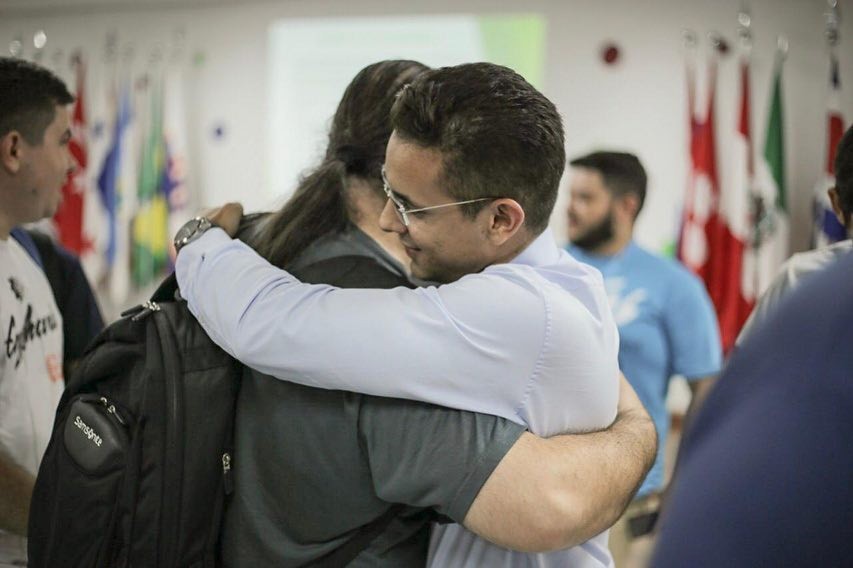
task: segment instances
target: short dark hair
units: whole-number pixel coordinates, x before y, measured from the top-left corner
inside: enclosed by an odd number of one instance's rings
[[[836,154],[834,163],[835,177],[835,187],[838,194],[841,208],[846,220],[849,224],[851,216],[853,213],[853,126],[851,126],[842,137],[836,150]]]
[[[488,63],[474,63],[427,71],[402,90],[390,113],[395,133],[403,140],[441,152],[443,163],[443,180],[450,195],[461,201],[483,197],[507,197],[517,200],[525,212],[525,225],[536,234],[547,226],[557,195],[565,164],[565,153],[562,120],[554,104],[511,69]],[[483,207],[482,203],[462,206],[466,215],[473,216]]]
[[[18,131],[29,144],[39,145],[43,140],[45,130],[55,118],[55,106],[71,104],[74,100],[63,81],[47,69],[20,59],[0,56],[0,136],[4,136],[12,130]]]
[[[570,162],[571,166],[591,169],[600,173],[603,179],[604,184],[613,195],[621,196],[632,194],[637,196],[639,204],[635,217],[639,214],[644,204],[647,187],[647,176],[645,170],[636,155],[630,153],[607,151],[598,151],[574,159]]]

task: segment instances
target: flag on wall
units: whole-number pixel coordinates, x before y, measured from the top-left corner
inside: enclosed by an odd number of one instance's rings
[[[105,66],[87,69],[91,88],[87,91],[87,177],[86,184],[88,192],[84,205],[84,232],[91,239],[92,249],[81,257],[82,266],[90,282],[97,285],[103,284],[108,272],[107,250],[110,238],[110,211],[103,200],[104,192],[101,188],[100,180],[107,162],[107,158],[114,143],[114,131],[117,118],[117,99],[114,81],[114,72]]]
[[[813,247],[821,247],[847,238],[847,231],[835,216],[826,191],[834,186],[834,160],[837,146],[844,131],[844,123],[840,105],[841,95],[841,89],[838,60],[833,51],[830,56],[829,92],[827,110],[827,138],[825,167],[822,177],[815,186],[814,205],[814,219],[812,243]]]
[[[733,345],[742,326],[751,312],[755,299],[755,265],[751,243],[753,232],[752,214],[751,210],[754,197],[754,171],[752,138],[751,134],[750,71],[749,60],[745,57],[741,59],[739,71],[740,97],[733,148],[732,173],[730,183],[721,187],[719,204],[721,222],[716,228],[717,232],[712,242],[712,256],[716,261],[713,272],[706,283],[717,313],[724,350],[728,351]]]
[[[138,207],[133,221],[132,234],[132,272],[134,284],[139,287],[144,286],[156,279],[164,271],[169,259],[169,249],[168,204],[166,192],[170,190],[168,177],[163,175],[166,170],[166,154],[163,134],[162,85],[151,82],[150,87],[150,111],[145,139],[143,146],[137,197]]]
[[[102,202],[107,215],[107,239],[105,251],[107,267],[112,268],[116,260],[117,238],[118,195],[118,184],[120,161],[122,153],[121,145],[129,120],[129,104],[127,92],[122,92],[115,110],[116,115],[112,125],[112,132],[109,146],[104,158],[97,183]]]
[[[68,146],[76,165],[76,169],[67,179],[62,189],[62,200],[53,218],[59,242],[66,248],[80,256],[92,250],[91,234],[87,234],[84,220],[87,196],[87,166],[85,92],[85,70],[83,62],[78,58],[76,62],[76,98],[73,109],[71,127],[72,136]]]
[[[756,195],[753,212],[755,223],[753,242],[756,267],[756,291],[759,296],[769,285],[788,255],[788,249],[790,225],[787,207],[785,171],[784,116],[782,89],[782,75],[783,59],[780,55],[777,59],[771,84],[770,104],[767,116],[767,127],[763,152],[757,172],[756,185]]]
[[[191,196],[188,181],[187,136],[187,120],[183,79],[180,69],[174,66],[167,70],[164,86],[163,105],[163,132],[165,147],[165,164],[162,183],[163,191],[168,203],[169,215],[169,235],[174,235],[177,231],[188,219],[190,215]],[[173,260],[174,248],[170,243],[170,260]]]
[[[711,263],[709,247],[711,228],[717,223],[718,179],[716,165],[714,126],[714,99],[716,76],[716,67],[713,63],[709,69],[707,110],[703,121],[698,118],[695,107],[695,82],[694,71],[692,67],[687,68],[690,145],[690,169],[686,196],[677,248],[677,257],[689,268],[707,283],[711,270]]]
[[[122,135],[120,164],[117,187],[117,222],[115,260],[110,273],[110,294],[114,305],[121,306],[127,302],[131,291],[131,224],[136,205],[136,194],[139,181],[138,175],[139,165],[139,135],[140,121],[138,115],[139,86],[127,80],[123,86],[127,121]]]
[[[752,214],[754,174],[752,152],[749,71],[748,61],[744,58],[740,67],[740,98],[733,161],[734,172],[730,186],[721,187],[717,169],[714,123],[715,119],[716,61],[709,63],[708,107],[704,120],[700,120],[695,113],[693,100],[695,91],[692,69],[688,69],[688,90],[691,127],[691,170],[678,249],[678,258],[704,281],[717,315],[724,351],[728,352],[734,344],[741,327],[748,317],[755,300],[755,263],[751,248],[753,232]]]
[[[98,183],[103,204],[107,212],[109,236],[106,249],[106,258],[109,271],[108,277],[109,295],[113,305],[121,306],[126,302],[130,292],[130,260],[128,231],[136,186],[136,155],[137,149],[132,86],[126,80],[120,86],[111,144],[104,161]]]
[[[715,102],[717,67],[713,60],[709,65],[707,108],[703,121],[696,115],[694,99],[695,90],[693,69],[688,67],[688,90],[690,118],[690,157],[691,167],[678,245],[678,259],[703,280],[715,307],[725,347],[729,345],[726,340],[733,341],[723,328],[724,320],[722,310],[725,306],[724,279],[729,276],[724,248],[726,231],[720,212],[720,188],[716,156],[715,117]],[[739,290],[739,281],[734,289]]]

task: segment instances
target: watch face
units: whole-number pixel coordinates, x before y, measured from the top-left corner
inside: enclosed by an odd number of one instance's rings
[[[174,243],[176,250],[180,250],[184,246],[195,240],[214,225],[206,218],[200,216],[189,221],[180,229],[175,237]]]
[[[175,237],[175,242],[176,246],[179,246],[197,230],[200,224],[198,219],[191,219],[181,227]]]

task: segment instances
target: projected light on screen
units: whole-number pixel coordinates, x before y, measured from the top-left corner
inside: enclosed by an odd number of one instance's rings
[[[525,14],[501,16],[456,15],[444,16],[332,19],[288,19],[274,22],[269,30],[268,133],[268,185],[272,198],[283,199],[291,193],[301,172],[317,164],[325,147],[325,138],[329,122],[346,86],[359,70],[369,64],[386,59],[413,59],[433,67],[478,61],[490,61],[511,67],[540,89],[544,70],[545,24],[542,16]]]

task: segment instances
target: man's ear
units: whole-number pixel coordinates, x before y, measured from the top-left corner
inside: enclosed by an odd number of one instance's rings
[[[639,212],[640,204],[638,196],[633,193],[627,193],[623,195],[615,197],[619,207],[622,211],[627,219],[633,223],[635,220]]]
[[[0,166],[11,174],[17,173],[21,167],[21,156],[23,139],[21,135],[18,131],[13,130],[8,132],[0,138]]]
[[[509,198],[500,198],[493,201],[489,206],[490,217],[489,238],[496,246],[500,246],[517,233],[524,223],[525,215],[523,208],[517,201]]]
[[[848,223],[849,219],[845,216],[844,211],[841,205],[841,200],[836,188],[832,186],[827,192],[834,212],[839,221],[844,227],[848,227]]]

